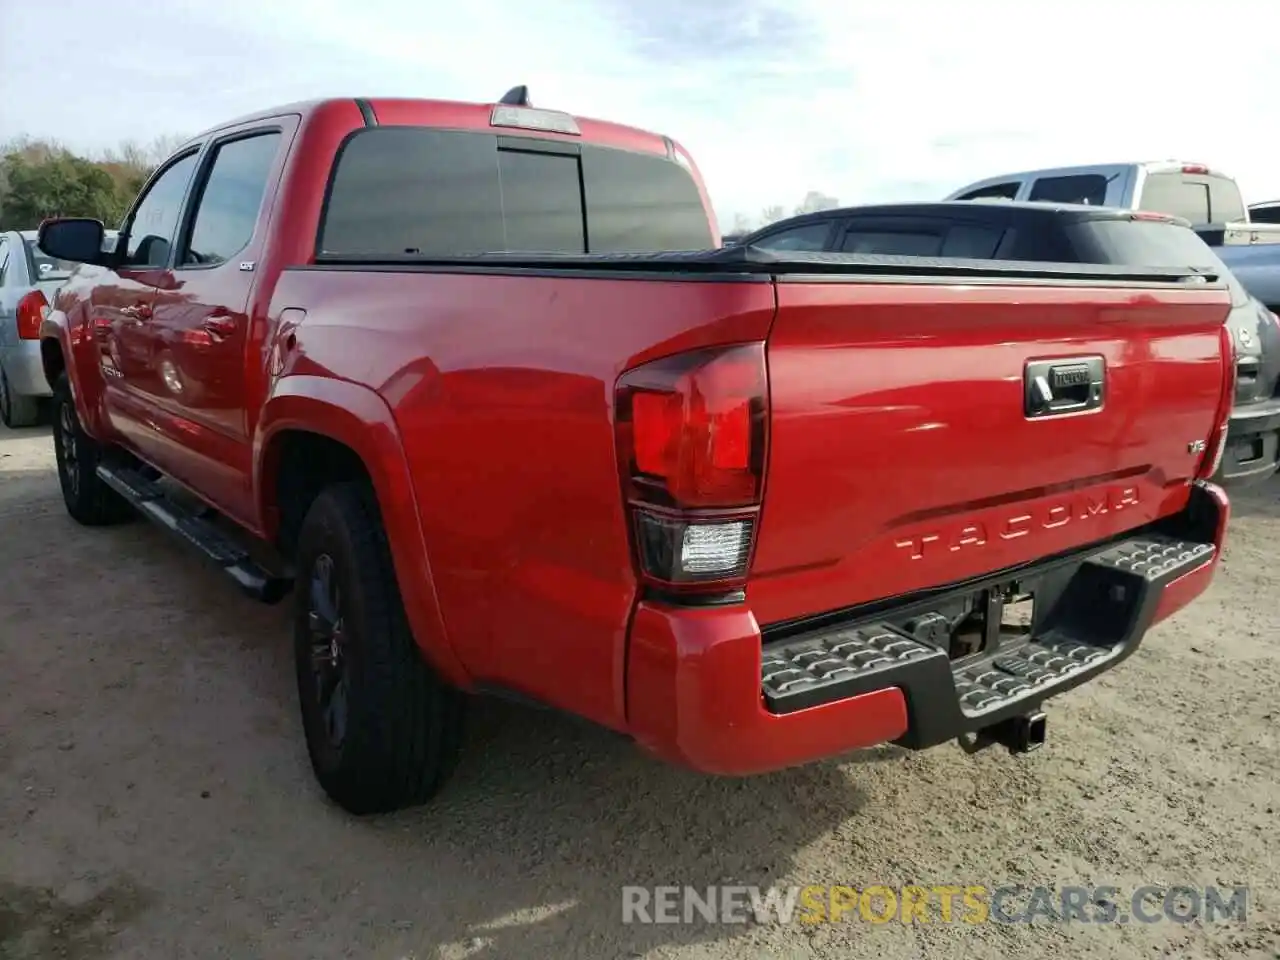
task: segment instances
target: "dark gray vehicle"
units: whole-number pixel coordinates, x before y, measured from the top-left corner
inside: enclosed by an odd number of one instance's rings
[[[1264,304],[1274,313],[1280,314],[1280,243],[1263,244],[1231,244],[1213,248],[1219,257],[1224,261],[1242,285],[1256,298]]]
[[[1227,488],[1240,488],[1264,481],[1277,471],[1280,450],[1280,319],[1233,274],[1237,267],[1226,268],[1218,254],[1233,247],[1211,248],[1184,220],[1160,213],[1085,205],[991,200],[985,202],[955,201],[886,204],[826,210],[778,221],[739,239],[737,243],[774,251],[819,251],[930,257],[955,257],[1142,266],[1201,266],[1224,275],[1232,291],[1233,305],[1226,321],[1237,353],[1237,388],[1226,448],[1214,479]],[[1266,244],[1255,249],[1280,251],[1280,244]]]

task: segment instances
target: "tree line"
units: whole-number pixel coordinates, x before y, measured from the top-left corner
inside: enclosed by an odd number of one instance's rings
[[[840,204],[837,198],[815,190],[809,190],[803,201],[789,212],[781,205],[777,204],[764,208],[756,219],[741,213],[736,215],[729,233],[735,235],[747,233],[791,216],[837,208]]]
[[[166,135],[144,145],[129,140],[96,156],[82,156],[56,141],[20,137],[0,147],[0,230],[34,230],[44,218],[59,216],[76,216],[97,218],[110,227],[117,226],[149,175],[186,138]],[[742,234],[790,216],[838,207],[838,199],[812,189],[790,213],[781,205],[768,206],[755,218],[738,213],[729,233]]]
[[[56,216],[90,217],[101,220],[109,227],[117,226],[149,175],[185,138],[174,136],[161,137],[148,144],[126,141],[95,156],[80,155],[56,141],[22,136],[0,146],[0,230],[34,230],[43,219]]]

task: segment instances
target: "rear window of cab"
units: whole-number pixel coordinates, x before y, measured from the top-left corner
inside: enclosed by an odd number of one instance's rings
[[[695,180],[686,168],[669,157],[593,145],[420,127],[374,127],[351,134],[335,161],[318,237],[317,254],[332,257],[449,257],[501,252],[570,254],[631,253],[709,249],[713,244],[710,221]]]

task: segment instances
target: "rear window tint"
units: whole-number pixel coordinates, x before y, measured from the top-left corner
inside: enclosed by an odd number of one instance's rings
[[[528,252],[549,251],[585,253],[582,195],[578,159],[570,156],[509,150],[498,150],[498,170],[501,193],[501,228],[505,228],[505,243],[502,249]]]
[[[1028,200],[1033,201],[1078,204],[1100,206],[1106,204],[1108,180],[1105,176],[1097,174],[1076,175],[1040,178],[1033,184]]]
[[[984,259],[994,258],[1004,231],[1000,228],[993,228],[968,225],[952,227],[948,233],[942,251],[942,256],[949,257]]]
[[[1209,213],[1209,193],[1207,185],[1202,181],[1189,180],[1179,173],[1149,175],[1144,182],[1138,206],[1142,209],[1164,213],[1185,219],[1194,224],[1210,222]]]
[[[684,167],[674,161],[648,154],[584,145],[582,149],[582,172],[586,202],[589,253],[641,253],[668,250],[697,250],[714,246],[707,213],[694,179]]]
[[[819,252],[825,249],[831,226],[830,220],[804,225],[775,233],[754,241],[752,245],[766,250],[777,251],[790,251]]]
[[[994,256],[1003,234],[1003,228],[971,225],[940,226],[935,229],[901,230],[883,230],[851,228],[844,236],[841,246],[843,252],[870,254],[933,257],[950,257],[976,259],[990,259]]]
[[[944,236],[940,232],[924,232],[865,230],[852,228],[845,235],[841,244],[841,251],[850,253],[933,257],[940,256]]]
[[[712,244],[710,224],[695,182],[686,169],[668,158],[582,144],[566,145],[477,133],[406,127],[380,127],[358,132],[349,140],[336,162],[319,236],[318,252],[333,255],[379,256],[416,255],[450,257],[496,252],[617,253],[710,248]]]
[[[1209,177],[1210,199],[1210,211],[1212,222],[1221,223],[1243,220],[1247,218],[1247,212],[1240,189],[1234,181],[1223,177]]]
[[[1243,199],[1237,184],[1228,178],[1171,172],[1149,175],[1145,180],[1139,202],[1139,208],[1169,214],[1183,218],[1193,224],[1220,223],[1242,220],[1246,215]]]

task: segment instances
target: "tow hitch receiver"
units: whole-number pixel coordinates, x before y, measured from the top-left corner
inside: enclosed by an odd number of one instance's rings
[[[1010,717],[988,727],[980,729],[970,738],[960,737],[959,742],[966,752],[974,753],[996,743],[1003,745],[1013,754],[1027,753],[1040,747],[1045,743],[1047,732],[1047,717],[1042,711],[1036,711]]]

